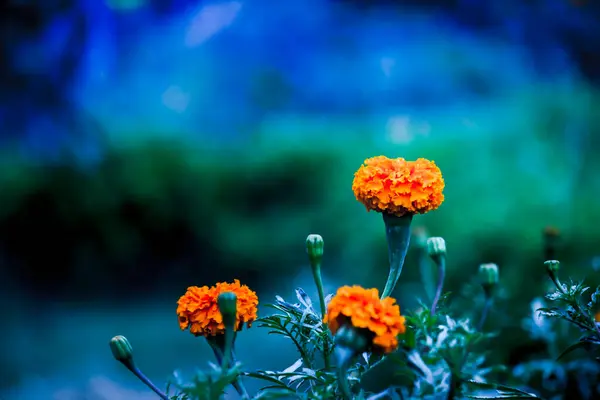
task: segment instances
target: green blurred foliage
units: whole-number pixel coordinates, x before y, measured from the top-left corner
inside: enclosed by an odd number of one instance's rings
[[[0,156],[0,244],[9,263],[12,277],[41,293],[74,297],[88,294],[112,296],[131,293],[135,289],[158,293],[170,284],[178,287],[240,277],[264,292],[290,291],[289,278],[307,266],[303,239],[310,233],[320,233],[325,239],[325,265],[326,288],[355,283],[382,288],[387,272],[387,252],[381,216],[367,212],[354,198],[351,189],[352,175],[365,158],[380,154],[395,157],[435,159],[446,179],[446,200],[439,210],[415,218],[414,225],[425,225],[432,235],[445,237],[448,248],[447,290],[455,293],[456,307],[469,307],[469,296],[461,295],[461,286],[470,281],[482,261],[499,263],[504,297],[499,301],[489,329],[501,328],[512,334],[497,345],[512,348],[522,320],[529,312],[528,302],[544,293],[547,284],[542,263],[541,229],[547,225],[557,226],[564,235],[559,255],[569,275],[588,275],[591,286],[600,283],[592,274],[589,260],[598,253],[600,209],[597,199],[600,194],[600,116],[595,112],[600,106],[600,95],[586,87],[536,86],[464,113],[470,121],[457,114],[432,113],[428,117],[429,135],[415,135],[408,145],[379,140],[383,130],[339,116],[313,124],[299,117],[273,133],[268,126],[254,136],[252,145],[239,148],[232,144],[209,148],[194,140],[152,139],[113,141],[105,159],[93,168],[76,168],[69,160],[55,165],[38,165],[10,154]],[[396,295],[404,308],[417,306],[416,297],[423,296],[414,255],[409,255]],[[510,358],[510,351],[496,356]]]

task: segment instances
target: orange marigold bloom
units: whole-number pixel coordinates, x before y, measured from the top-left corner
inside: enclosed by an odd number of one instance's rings
[[[556,237],[560,236],[560,230],[557,228],[553,226],[546,226],[543,231],[544,235],[548,237]]]
[[[407,161],[402,158],[391,159],[384,156],[378,156],[365,160],[363,165],[355,172],[352,188],[356,198],[366,206],[367,210],[373,210],[379,212],[385,212],[399,217],[408,214],[423,214],[439,207],[444,200],[443,190],[445,185],[441,172],[434,162],[420,157],[415,161]]]
[[[397,336],[405,332],[405,319],[400,313],[400,309],[395,299],[388,297],[380,299],[378,289],[365,289],[356,285],[351,287],[345,286],[339,288],[335,296],[330,301],[324,321],[334,335],[340,327],[346,324],[350,324],[368,334],[374,351],[388,353],[394,351],[398,346]]]
[[[181,330],[185,330],[189,327],[191,333],[197,336],[212,336],[224,334],[225,330],[221,314],[219,310],[217,301],[220,294],[226,292],[232,292],[236,294],[237,298],[237,323],[234,330],[238,331],[241,330],[245,323],[249,328],[252,323],[257,317],[257,312],[258,298],[255,292],[251,290],[245,285],[240,285],[240,281],[236,279],[233,283],[218,283],[214,286],[210,287],[206,286],[201,287],[193,286],[188,288],[186,292],[178,301],[177,314]]]

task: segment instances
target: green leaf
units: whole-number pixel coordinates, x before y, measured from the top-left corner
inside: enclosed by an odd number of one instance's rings
[[[571,353],[571,352],[581,348],[585,348],[588,344],[589,343],[583,341],[579,341],[569,346],[557,357],[557,361],[561,359],[567,355]]]
[[[520,399],[529,399],[533,398],[531,396],[519,395],[508,395],[488,396],[470,395],[466,395],[464,396],[470,399],[477,399],[481,400],[488,399],[490,400],[495,399],[511,399],[515,400]]]
[[[472,380],[465,380],[464,382],[470,385],[477,387],[481,389],[486,389],[495,390],[499,392],[505,392],[499,395],[504,397],[489,397],[492,398],[506,398],[541,399],[541,398],[533,394],[524,391],[520,389],[499,384],[483,382],[479,382]],[[516,397],[506,397],[507,396],[518,396]]]
[[[415,348],[417,343],[416,340],[416,336],[415,331],[411,326],[407,327],[404,334],[400,335],[400,340],[403,340],[403,344],[409,349],[411,349],[411,350]]]
[[[252,378],[264,380],[275,384],[279,386],[284,388],[288,388],[286,384],[280,380],[278,378],[276,374],[277,373],[269,373],[265,371],[260,371],[258,372],[245,372],[241,375],[247,376]]]

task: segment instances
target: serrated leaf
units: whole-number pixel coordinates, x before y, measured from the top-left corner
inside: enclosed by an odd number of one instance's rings
[[[295,291],[297,297],[301,304],[305,306],[306,308],[307,309],[312,311],[313,309],[312,301],[306,292],[301,288],[297,288]]]

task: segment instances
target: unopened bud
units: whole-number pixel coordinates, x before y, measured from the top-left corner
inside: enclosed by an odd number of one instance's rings
[[[323,257],[324,249],[324,240],[320,235],[316,234],[309,234],[306,240],[306,247],[308,256],[311,263],[319,263]]]
[[[119,335],[112,338],[109,343],[112,353],[115,359],[125,364],[131,362],[133,357],[132,354],[132,347],[127,338],[121,335]]]
[[[552,274],[556,272],[560,269],[560,262],[556,260],[548,260],[544,262],[544,266],[545,264],[547,272]]]
[[[219,310],[222,316],[224,325],[225,325],[226,329],[235,329],[235,325],[237,316],[237,297],[235,293],[231,292],[222,292],[218,297],[217,302]]]
[[[445,240],[441,237],[430,237],[427,241],[427,250],[430,257],[434,257],[441,256],[446,254],[446,247]]]
[[[485,287],[492,287],[498,284],[499,278],[499,270],[497,265],[493,263],[487,263],[479,265],[479,276],[481,284]]]

